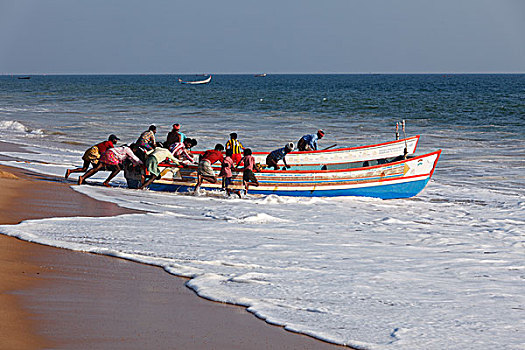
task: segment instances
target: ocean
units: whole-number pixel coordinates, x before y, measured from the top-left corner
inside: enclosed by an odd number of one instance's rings
[[[84,150],[116,133],[124,144],[133,142],[151,124],[158,126],[157,138],[163,140],[175,122],[185,134],[198,140],[198,151],[226,142],[230,132],[237,132],[244,145],[256,151],[271,151],[321,128],[327,133],[319,145],[345,147],[384,142],[395,139],[395,123],[405,119],[407,136],[420,135],[417,154],[443,149],[433,178],[421,194],[408,200],[386,200],[347,197],[329,198],[305,198],[254,196],[242,199],[227,198],[220,193],[206,193],[200,196],[125,189],[123,177],[114,178],[112,189],[99,186],[72,186],[79,192],[129,208],[140,209],[147,213],[105,218],[61,218],[30,220],[14,226],[0,226],[1,233],[49,245],[116,256],[163,267],[168,273],[192,278],[186,284],[204,298],[246,306],[250,312],[267,322],[328,341],[365,349],[524,349],[525,319],[525,75],[269,75],[263,78],[250,75],[214,75],[211,84],[197,86],[179,85],[176,79],[198,80],[203,77],[184,75],[104,75],[62,76],[40,75],[24,81],[12,76],[0,76],[0,140],[20,144],[29,151],[21,156],[29,163],[2,161],[4,165],[16,166],[42,173],[63,176],[67,168],[81,165]],[[101,183],[109,173],[99,173],[90,181]]]

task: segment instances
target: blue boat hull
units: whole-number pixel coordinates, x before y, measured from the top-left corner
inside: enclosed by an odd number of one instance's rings
[[[389,184],[377,186],[344,189],[330,190],[300,191],[270,190],[260,190],[256,187],[250,187],[249,192],[251,194],[269,195],[273,194],[281,196],[312,197],[326,197],[347,196],[368,197],[384,199],[394,199],[409,198],[414,196],[421,192],[425,187],[430,179],[427,179],[415,181],[396,184]],[[156,191],[179,192],[190,192],[194,188],[190,186],[165,184],[159,183],[153,183],[149,188]],[[207,189],[205,183],[201,188]]]

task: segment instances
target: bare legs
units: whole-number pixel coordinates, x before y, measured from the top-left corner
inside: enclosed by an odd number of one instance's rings
[[[69,169],[66,170],[65,179],[68,179],[71,173],[84,172],[86,172],[90,164],[90,162],[84,160],[83,166],[81,168]]]
[[[260,186],[258,182],[251,182],[251,181],[249,182],[243,181],[243,183],[245,190],[245,194],[248,194],[248,190],[250,185],[252,185],[256,187]]]
[[[98,172],[99,171],[103,169],[104,165],[103,163],[99,162],[95,167],[88,171],[83,175],[78,177],[78,185],[81,185],[84,181],[86,179],[92,176]]]
[[[82,176],[79,176],[78,181],[79,185],[83,184],[86,179],[92,176],[98,172],[105,169],[106,164],[99,162],[96,166],[87,172]],[[111,173],[108,177],[104,182],[103,185],[110,188],[109,183],[122,169],[120,165],[112,165],[111,167],[110,165],[108,170],[111,170]]]
[[[160,175],[158,176],[156,176],[152,174],[150,178],[144,182],[144,184],[139,187],[139,189],[143,189],[151,184],[154,180],[159,179],[160,179]]]
[[[197,177],[197,183],[194,190],[194,193],[197,193],[203,181],[205,180],[211,183],[217,183],[217,177],[215,176],[211,177],[213,176],[202,175],[198,174]]]
[[[278,170],[279,168],[278,162],[272,157],[269,154],[266,159],[266,163],[268,167],[272,167],[275,169],[273,170]]]
[[[103,185],[107,187],[110,187],[109,183],[122,169],[120,165],[116,165],[114,169],[113,169],[111,173],[108,177],[104,182]]]

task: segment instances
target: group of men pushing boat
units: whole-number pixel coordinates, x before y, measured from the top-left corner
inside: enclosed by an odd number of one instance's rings
[[[245,148],[239,140],[237,133],[231,133],[225,147],[221,144],[216,144],[215,148],[204,152],[197,162],[190,150],[197,145],[197,140],[188,137],[180,131],[180,124],[173,124],[173,129],[167,135],[166,142],[157,142],[155,135],[157,131],[156,125],[152,125],[140,135],[136,142],[130,145],[117,146],[119,138],[113,134],[109,136],[108,140],[99,143],[86,150],[82,158],[84,162],[81,168],[67,169],[65,176],[66,180],[72,173],[85,172],[78,179],[78,185],[83,184],[85,180],[100,171],[110,171],[108,178],[103,182],[104,186],[110,187],[109,183],[122,169],[129,188],[142,189],[147,187],[155,180],[161,177],[160,163],[167,161],[181,167],[192,165],[197,165],[197,183],[195,187],[195,193],[197,193],[203,181],[217,183],[217,176],[211,166],[217,162],[221,162],[221,170],[219,174],[222,179],[222,186],[228,194],[234,193],[241,197],[241,191],[230,189],[232,181],[232,171],[242,171],[244,192],[247,193],[249,186],[260,186],[254,173],[260,169],[261,165],[256,163],[250,148]],[[281,159],[284,164],[283,170],[291,167],[286,162],[286,155],[294,150],[294,142],[289,142],[283,147],[270,152],[266,158],[266,166],[278,170]],[[309,151],[318,149],[317,141],[325,135],[324,130],[319,130],[315,133],[303,135],[297,143],[297,151]],[[88,170],[90,163],[93,167]]]

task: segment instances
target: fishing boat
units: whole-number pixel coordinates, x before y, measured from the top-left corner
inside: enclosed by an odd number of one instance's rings
[[[292,166],[286,170],[272,170],[264,169],[256,173],[259,183],[259,187],[250,187],[249,194],[310,197],[359,196],[385,199],[408,198],[415,196],[423,190],[433,175],[441,150],[418,156],[411,156],[406,159],[379,159],[372,161],[363,161],[346,163],[318,165],[314,164]],[[161,163],[161,178],[157,180],[149,187],[153,190],[181,192],[191,191],[196,184],[197,178],[197,167],[193,165],[182,167]],[[242,189],[242,173],[234,171],[231,189]],[[200,189],[209,190],[220,190],[221,183],[213,184],[204,182]],[[215,167],[217,175],[221,167]]]
[[[415,153],[420,136],[420,134],[412,137],[376,144],[359,146],[355,147],[341,148],[335,148],[315,151],[297,152],[292,152],[286,155],[287,163],[291,165],[317,165],[321,166],[327,164],[344,164],[353,162],[392,158],[404,155],[411,155]],[[252,152],[257,163],[265,164],[267,156],[270,152]]]
[[[313,151],[291,152],[286,155],[287,163],[291,165],[315,165],[322,166],[327,164],[338,165],[344,168],[348,163],[362,161],[371,161],[385,159],[414,154],[419,141],[420,135],[416,135],[411,137],[377,144],[343,148],[332,148],[337,145],[334,145],[322,150]],[[270,152],[252,152],[257,163],[266,164],[266,158]],[[201,155],[204,151],[195,151],[194,154]]]
[[[263,74],[255,74],[254,77],[265,77],[268,75],[265,73],[261,73]]]
[[[211,82],[212,77],[211,75],[206,78],[206,79],[198,81],[184,81],[181,79],[180,78],[178,79],[179,83],[183,84],[198,85],[203,84],[207,84]]]

